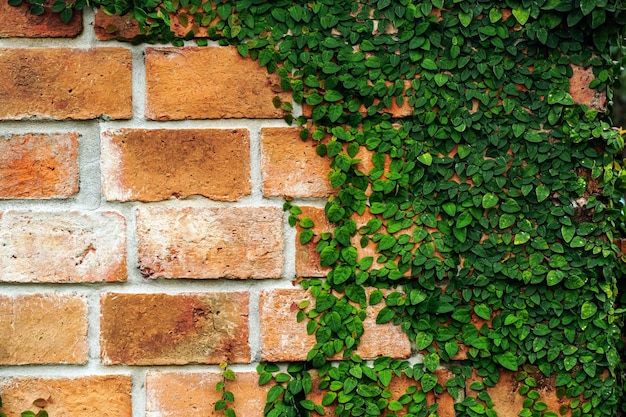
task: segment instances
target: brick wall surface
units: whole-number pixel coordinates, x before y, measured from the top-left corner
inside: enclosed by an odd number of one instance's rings
[[[261,416],[267,387],[258,387],[255,366],[261,361],[302,360],[313,343],[303,323],[296,323],[297,303],[311,296],[293,283],[300,277],[324,277],[329,270],[319,267],[319,257],[311,247],[297,245],[299,230],[289,227],[281,205],[292,198],[316,224],[316,231],[330,230],[322,208],[332,190],[327,177],[328,161],[317,156],[313,145],[300,141],[297,130],[286,124],[271,99],[290,100],[289,95],[281,92],[276,78],[229,47],[155,47],[118,43],[105,32],[111,18],[119,29],[133,33],[137,28],[123,19],[85,11],[66,26],[53,15],[30,16],[24,8],[13,8],[0,0],[0,390],[8,417],[17,416],[23,409],[45,406],[52,417],[83,415],[149,417],[213,415],[220,361],[231,362],[238,376],[230,388],[235,394],[237,414],[244,417]],[[382,355],[419,360],[406,336],[394,325],[375,326],[376,309],[370,308],[364,324],[366,331],[359,353],[368,359]],[[439,404],[440,416],[454,416],[452,398],[443,395],[428,400]],[[518,387],[515,379],[507,378],[490,395],[507,397]],[[584,86],[575,85],[577,99],[603,106],[602,98],[590,97]],[[403,391],[407,381],[394,381],[394,396]],[[439,374],[442,384],[447,377],[445,368]],[[400,117],[406,109],[394,108]]]

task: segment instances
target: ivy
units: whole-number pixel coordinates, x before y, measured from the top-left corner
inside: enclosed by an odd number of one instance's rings
[[[325,205],[325,214],[335,229],[316,235],[314,223],[288,202],[289,224],[301,226],[300,244],[315,244],[322,266],[331,268],[327,278],[302,281],[315,299],[311,306],[301,302],[297,315],[317,341],[305,362],[290,364],[285,373],[273,364],[259,364],[260,384],[271,383],[264,414],[269,417],[323,414],[325,406],[333,406],[338,416],[436,415],[437,404],[428,403],[428,395],[447,392],[458,400],[454,408],[460,416],[496,415],[488,389],[498,383],[502,371],[515,372],[524,401],[519,416],[612,416],[623,405],[620,356],[623,310],[617,308],[619,262],[613,234],[620,221],[620,199],[625,185],[616,156],[623,146],[622,132],[612,128],[609,109],[578,102],[568,86],[576,67],[592,68],[594,78],[588,87],[611,103],[612,89],[619,74],[625,16],[620,1],[436,0],[321,0],[312,2],[245,0],[202,1],[192,0],[104,0],[70,3],[59,0],[52,7],[67,21],[73,11],[92,4],[111,14],[131,14],[143,32],[133,42],[171,42],[178,46],[205,27],[209,39],[221,45],[236,45],[241,55],[255,60],[282,78],[281,87],[292,92],[294,102],[310,108],[310,117],[285,118],[301,126],[300,139],[317,141],[317,154],[330,159],[329,182],[339,191]],[[420,364],[383,357],[367,363],[357,355],[367,305],[381,305],[375,322],[399,324],[424,359]],[[549,410],[537,387],[539,378],[553,378],[561,409]],[[177,37],[169,27],[173,15],[192,28],[185,37]],[[416,381],[397,397],[389,385],[400,376]],[[308,398],[315,382],[325,392],[319,405]],[[435,373],[443,364],[455,375],[441,384]],[[374,245],[377,255],[360,258],[359,249]],[[26,0],[35,14],[42,12],[40,2]],[[276,101],[275,105],[290,112],[291,104]],[[226,390],[220,408],[229,410]],[[468,386],[477,395],[460,396]]]

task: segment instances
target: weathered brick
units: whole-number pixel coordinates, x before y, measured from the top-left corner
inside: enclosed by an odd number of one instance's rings
[[[123,48],[101,48],[85,50],[62,48],[0,48],[0,90],[6,99],[0,100],[0,119],[16,120],[30,118],[55,119],[90,119],[100,117],[119,119],[126,119],[132,117],[131,62],[130,50]]]
[[[314,221],[314,229],[313,227],[314,237],[311,242],[304,245],[300,244],[300,236],[303,230],[298,224],[297,228],[296,249],[295,259],[296,267],[296,275],[309,278],[316,277],[325,277],[330,270],[330,267],[322,267],[320,264],[320,256],[316,249],[316,244],[319,240],[319,235],[324,232],[329,232],[334,229],[326,216],[323,208],[319,208],[307,206],[299,206],[302,211],[300,218],[307,217]]]
[[[131,18],[129,13],[123,16],[117,15],[109,15],[102,11],[102,9],[98,9],[95,14],[94,23],[94,31],[97,39],[101,41],[112,40],[118,38],[127,39],[131,39],[138,35],[141,33],[137,21]]]
[[[142,274],[147,277],[182,278],[281,278],[283,270],[283,250],[284,244],[282,218],[283,214],[281,208],[269,207],[182,208],[142,207],[137,210],[137,226],[139,265]]]
[[[73,364],[85,364],[88,358],[87,331],[87,305],[84,297],[74,294],[39,293],[26,295],[0,296],[0,364],[5,365],[66,363]]]
[[[581,104],[600,111],[606,111],[607,97],[605,92],[595,89],[589,88],[589,84],[595,77],[593,73],[593,67],[584,67],[576,65],[572,65],[573,74],[569,81],[570,88],[569,92],[576,104]]]
[[[319,157],[316,153],[316,143],[310,140],[305,142],[299,138],[299,128],[263,128],[261,132],[261,166],[263,181],[263,194],[267,197],[281,196],[298,197],[327,197],[333,192],[328,177],[330,169],[330,163],[328,159]]]
[[[283,101],[290,99],[290,94],[280,92],[280,82],[276,75],[270,75],[254,61],[241,57],[235,47],[185,47],[181,48],[147,48],[145,61],[146,71],[147,118],[155,120],[208,119],[233,118],[281,118],[285,112],[274,107],[272,101],[275,96],[279,96]]]
[[[0,136],[0,199],[21,198],[66,198],[78,193],[78,133],[67,133],[66,134],[40,135],[33,134]]]
[[[296,320],[298,305],[302,300],[313,300],[309,292],[299,289],[273,289],[262,291],[259,298],[259,306],[261,337],[261,356],[264,361],[276,362],[304,360],[315,343],[315,337],[306,333],[306,320],[299,323]],[[406,335],[396,326],[389,324],[379,325],[375,323],[376,315],[384,305],[380,304],[376,306],[367,306],[367,317],[363,324],[365,330],[357,352],[362,358],[375,358],[383,355],[398,358],[408,358],[411,353],[410,343]]]
[[[82,12],[76,12],[68,24],[62,22],[59,15],[46,8],[44,14],[38,16],[30,13],[28,5],[25,3],[18,7],[10,6],[6,0],[0,3],[0,38],[11,37],[25,37],[36,38],[47,37],[51,38],[68,37],[77,37],[82,31]],[[44,3],[49,6],[52,4],[53,0],[48,0]]]
[[[133,200],[150,201],[164,200],[172,197],[183,198],[196,194],[215,200],[234,201],[251,193],[250,172],[249,132],[245,129],[190,129],[184,130],[148,129],[120,129],[105,131],[102,136],[102,169],[103,193],[106,199],[125,201]]]
[[[250,352],[248,338],[248,293],[242,292],[223,293],[165,294],[128,294],[108,293],[101,297],[101,354],[104,364],[153,365],[199,363],[219,363],[225,361],[232,363],[250,362]]]
[[[146,417],[185,417],[198,414],[207,415],[211,417],[221,417],[223,412],[214,410],[214,405],[221,397],[221,392],[216,391],[215,384],[223,380],[220,373],[214,372],[198,373],[153,371],[148,373],[146,379]],[[236,372],[236,380],[226,382],[226,388],[234,394],[235,401],[232,405],[238,416],[247,417],[262,417],[269,386],[258,386],[259,375],[255,372]]]
[[[3,410],[10,416],[18,416],[22,411],[29,409],[35,412],[40,409],[32,402],[45,406],[45,410],[52,416],[61,417],[79,416],[122,417],[132,417],[131,393],[132,389],[130,376],[122,375],[105,375],[103,376],[89,376],[77,378],[61,378],[57,379],[28,377],[16,377],[0,378],[0,392],[2,392]]]
[[[517,381],[517,373],[503,369],[499,370],[500,377],[496,385],[492,387],[486,387],[485,389],[493,401],[494,405],[493,407],[498,415],[508,416],[518,415],[523,408],[523,403],[527,396],[522,396],[519,392],[519,388],[525,381]],[[540,371],[533,372],[529,369],[531,371],[528,376],[535,379],[537,386],[532,389],[537,391],[541,395],[539,400],[547,404],[547,411],[552,411],[560,415],[571,416],[571,408],[564,414],[560,414],[560,407],[565,404],[569,406],[571,399],[566,397],[559,398],[557,394],[556,386],[554,377],[546,378]],[[467,394],[476,396],[478,393],[468,387]],[[475,380],[481,381],[481,378],[474,375],[472,380],[468,381],[468,385]]]
[[[0,214],[0,282],[54,282],[59,283],[82,282],[110,282],[126,280],[126,254],[125,221],[120,214],[112,212],[45,212],[7,211]]]

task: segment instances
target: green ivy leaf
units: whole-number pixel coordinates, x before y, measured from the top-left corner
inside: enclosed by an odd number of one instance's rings
[[[512,13],[518,22],[522,26],[526,24],[530,16],[531,9],[529,8],[515,7],[512,9]]]
[[[514,371],[518,371],[517,357],[511,352],[506,352],[504,353],[495,355],[494,358],[500,365],[509,370]]]
[[[582,304],[581,309],[581,319],[585,320],[590,318],[594,316],[598,309],[594,302],[588,301],[586,301]]]

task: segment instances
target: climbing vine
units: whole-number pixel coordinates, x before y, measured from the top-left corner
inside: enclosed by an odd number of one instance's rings
[[[322,266],[331,268],[327,278],[301,281],[314,297],[313,304],[301,303],[297,316],[317,340],[306,361],[281,369],[273,364],[259,364],[260,384],[270,384],[265,411],[267,417],[320,415],[330,405],[339,416],[437,415],[437,405],[430,396],[450,393],[458,416],[496,416],[489,389],[497,384],[503,372],[513,372],[520,383],[518,393],[525,398],[519,416],[614,416],[621,407],[620,357],[622,316],[616,311],[618,251],[613,243],[624,185],[616,156],[623,146],[622,134],[611,126],[610,109],[612,90],[621,69],[622,35],[625,19],[620,0],[420,0],[211,1],[193,0],[81,0],[69,3],[57,0],[51,6],[67,22],[75,10],[94,5],[111,14],[130,14],[143,31],[134,42],[172,42],[175,46],[196,37],[198,44],[236,45],[241,55],[255,60],[282,78],[282,88],[292,92],[294,102],[303,106],[306,115],[285,120],[301,125],[300,138],[317,142],[317,154],[330,160],[329,180],[336,191],[324,208],[335,230],[316,234],[312,220],[288,202],[290,225],[301,227],[300,243],[316,245]],[[367,305],[380,305],[376,323],[393,323],[401,327],[424,360],[416,363],[384,357],[368,363],[357,355]],[[594,102],[578,102],[570,92],[570,81],[575,71],[593,71]],[[541,392],[544,386],[554,386],[561,407],[551,410]],[[414,380],[402,396],[394,396],[390,387],[400,377]],[[231,393],[221,384],[224,395],[219,407],[233,416]],[[315,384],[325,392],[320,405],[308,398]],[[44,0],[26,0],[35,14],[44,13]],[[181,38],[170,29],[173,18],[189,32]],[[436,372],[444,365],[453,376],[442,382]],[[291,102],[275,104],[291,111]],[[24,0],[8,0],[14,6]]]

